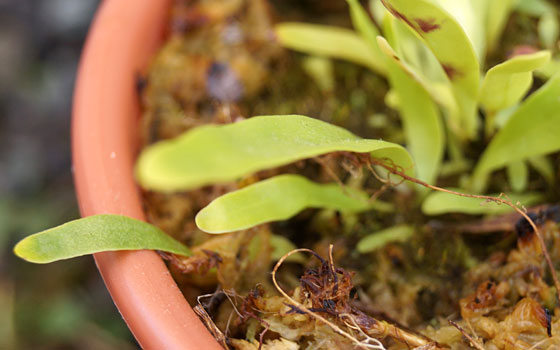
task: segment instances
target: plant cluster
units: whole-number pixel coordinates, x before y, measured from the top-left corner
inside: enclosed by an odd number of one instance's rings
[[[257,116],[226,124],[201,124],[172,139],[160,141],[146,147],[137,159],[136,178],[143,189],[163,193],[185,192],[216,185],[230,184],[236,189],[218,196],[197,213],[195,221],[199,230],[212,234],[246,231],[270,223],[291,219],[309,207],[334,211],[348,216],[369,211],[392,212],[395,206],[382,195],[390,188],[412,194],[423,215],[441,215],[446,213],[496,214],[515,209],[525,217],[535,236],[531,240],[531,250],[538,253],[534,257],[520,247],[519,254],[528,254],[533,258],[543,253],[555,283],[558,284],[553,262],[547,252],[546,240],[556,240],[556,235],[547,231],[541,235],[540,228],[555,218],[535,223],[535,217],[525,214],[523,206],[541,203],[548,198],[542,188],[530,188],[531,168],[552,187],[558,177],[550,154],[560,151],[560,74],[556,74],[559,60],[554,57],[559,29],[556,8],[543,1],[516,1],[512,0],[475,1],[383,0],[369,2],[373,19],[357,0],[347,0],[354,30],[306,23],[282,23],[274,27],[277,40],[284,47],[310,55],[307,70],[321,88],[329,89],[333,85],[331,59],[345,60],[365,67],[387,80],[391,88],[385,98],[387,105],[398,111],[404,132],[404,145],[375,139],[362,138],[345,129],[314,118],[298,115]],[[152,225],[112,214],[85,218],[27,237],[14,248],[17,255],[29,261],[43,263],[107,250],[151,249],[161,251],[172,263],[187,272],[212,261],[212,268],[221,263],[223,258],[210,253],[212,244],[197,246],[209,258],[200,260],[191,250]],[[332,258],[326,261],[314,253],[321,262],[319,269],[308,269],[301,279],[301,286],[291,297],[282,291],[274,279],[277,290],[289,301],[287,308],[300,316],[313,317],[329,326],[331,331],[344,337],[340,325],[356,332],[351,336],[358,347],[382,349],[383,345],[374,339],[391,333],[394,338],[424,349],[440,347],[439,343],[410,334],[404,341],[403,331],[368,317],[350,304],[351,274],[335,267]],[[487,62],[495,57],[507,20],[514,11],[538,18],[541,45],[546,51],[530,47],[516,48],[507,60],[491,65]],[[466,319],[480,318],[485,315],[480,309],[492,310],[511,287],[487,282],[470,299],[462,299],[461,314]],[[410,224],[397,223],[364,237],[356,244],[359,254],[374,251],[389,243],[410,240],[416,230]],[[304,160],[313,159],[329,174],[332,182],[319,182],[300,174],[286,173],[278,169]],[[550,314],[532,299],[522,299],[513,312],[528,310],[534,319],[543,321],[550,335]],[[296,257],[288,253],[296,247],[278,235],[270,235],[276,258]],[[283,306],[257,305],[265,294],[256,294],[245,309],[280,312]],[[365,181],[354,181],[364,170],[383,185],[372,194]],[[245,312],[240,314],[261,323],[265,329],[274,328],[276,320]],[[353,176],[342,179],[328,167],[333,160]],[[438,179],[447,178],[446,188],[438,187]],[[373,325],[383,325],[385,331],[371,331]],[[318,313],[334,318],[336,322],[326,320]],[[468,337],[468,333],[459,325],[455,327]],[[503,321],[492,329],[508,326]],[[507,183],[500,171],[505,168]],[[489,334],[488,328],[476,326]],[[480,153],[476,146],[485,145]],[[213,68],[224,74],[224,68]]]

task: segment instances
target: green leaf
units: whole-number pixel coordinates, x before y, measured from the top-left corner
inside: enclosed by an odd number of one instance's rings
[[[317,184],[301,176],[288,174],[289,175],[281,175],[253,184],[239,190],[228,193],[214,200],[197,214],[195,221],[198,227],[202,230],[209,233],[222,233],[242,230],[265,223],[289,219],[306,208],[321,208],[332,209],[344,212],[359,212],[374,208],[379,204],[369,201],[367,194],[349,187],[342,187],[338,184]]]
[[[475,215],[485,214],[494,215],[513,211],[512,208],[506,205],[474,198],[458,196],[453,194],[442,192],[432,192],[427,196],[422,205],[422,210],[425,215],[440,215],[450,213],[461,213]],[[544,196],[540,193],[526,193],[524,194],[512,194],[506,197],[514,204],[519,203],[525,206],[529,206],[537,203],[543,200]],[[493,194],[489,196],[497,197],[501,194]],[[463,190],[451,189],[460,192]]]
[[[335,58],[350,61],[367,67],[380,74],[384,74],[385,70],[382,59],[376,52],[374,48],[361,37],[352,30],[330,26],[302,23],[289,22],[279,24],[274,28],[279,41],[284,47],[307,54]]]
[[[402,224],[404,225],[399,225],[388,228],[369,235],[360,240],[357,245],[356,248],[359,253],[366,253],[374,251],[385,246],[386,244],[394,242],[406,242],[415,232],[412,226]]]
[[[455,131],[462,135],[472,138],[476,136],[478,118],[476,114],[479,85],[479,66],[476,54],[468,37],[461,26],[451,15],[441,8],[427,0],[382,0],[387,9],[397,18],[404,22],[417,32],[424,40],[438,59],[446,73],[453,87],[453,91],[458,103],[461,114],[462,122],[461,128]]]
[[[136,174],[141,185],[145,188],[162,191],[186,190],[210,184],[230,182],[258,171],[284,165],[300,160],[338,151],[369,153],[376,158],[389,158],[408,172],[413,173],[413,164],[409,154],[403,147],[396,144],[379,140],[362,139],[342,128],[312,118],[295,115],[286,116],[269,116],[255,117],[231,124],[223,125],[205,125],[191,130],[175,139],[158,142],[144,150],[137,161]]]
[[[550,186],[553,186],[555,181],[555,172],[553,163],[550,159],[545,156],[536,156],[528,159],[529,164],[543,177]]]
[[[532,71],[545,65],[550,59],[551,55],[549,51],[542,51],[531,54],[520,55],[493,67],[488,71],[481,86],[480,97],[480,102],[483,107],[491,113],[510,107],[518,103],[531,87],[533,80]]]
[[[469,39],[477,55],[479,62],[484,60],[486,48],[486,25],[485,20],[487,16],[488,4],[487,5],[488,0],[434,0],[436,4],[446,11],[458,22]]]
[[[548,12],[554,12],[554,7],[549,4],[546,0],[517,0],[516,2],[515,9],[519,12],[531,16],[535,16],[535,17],[544,15]]]
[[[335,81],[333,65],[331,60],[327,58],[323,57],[315,56],[309,56],[302,60],[302,67],[305,72],[313,79],[319,88],[323,92],[332,92],[335,87]]]
[[[419,179],[431,184],[435,182],[443,156],[444,142],[443,126],[437,108],[427,91],[415,78],[414,74],[402,61],[392,49],[384,38],[378,36],[378,43],[381,50],[386,56],[390,84],[398,96],[399,102],[398,107],[402,119],[408,147],[414,159]]]
[[[560,150],[560,102],[560,74],[551,79],[537,91],[527,98],[509,119],[502,129],[497,133],[483,153],[474,171],[471,187],[475,192],[480,193],[484,191],[488,174],[493,171],[515,161],[553,152]]]
[[[522,192],[526,189],[528,181],[529,173],[527,165],[524,161],[515,161],[515,162],[508,164],[506,168],[509,183],[511,187],[514,192]]]
[[[557,42],[558,42],[559,32],[560,31],[558,19],[558,13],[554,8],[553,11],[547,12],[541,16],[539,21],[538,26],[539,37],[544,46],[548,48],[553,49]]]
[[[353,26],[372,47],[380,54],[377,48],[376,41],[376,37],[380,35],[379,31],[368,14],[358,1],[359,0],[346,0],[349,6],[350,10],[350,14]]]
[[[283,236],[274,234],[270,234],[270,242],[272,249],[271,258],[273,261],[277,261],[289,252],[298,248],[290,240]],[[304,255],[300,253],[296,253],[289,256],[286,260],[288,262],[300,263],[305,264],[306,260]]]
[[[14,253],[22,259],[36,263],[46,263],[104,251],[127,250],[139,250],[144,249],[159,250],[190,257],[191,252],[188,248],[151,224],[124,216],[104,214],[87,217],[69,222],[64,224],[29,236],[20,241],[14,248]]]
[[[510,14],[513,9],[514,0],[487,0],[487,5],[486,32],[487,48],[489,52],[496,47],[504,29]]]

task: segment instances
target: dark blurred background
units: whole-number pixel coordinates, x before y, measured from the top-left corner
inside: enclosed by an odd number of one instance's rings
[[[78,61],[87,31],[99,0],[0,0],[0,349],[135,349],[137,346],[113,304],[90,256],[47,265],[34,265],[20,260],[13,255],[12,248],[17,241],[29,234],[60,224],[79,216],[73,189],[70,148],[70,126],[72,93]]]

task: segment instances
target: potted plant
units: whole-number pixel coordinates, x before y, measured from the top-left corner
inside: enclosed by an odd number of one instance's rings
[[[377,19],[386,26],[385,32],[416,41],[406,30],[416,31],[436,57],[425,65],[434,64],[443,82],[418,72],[418,68],[393,47],[401,43],[379,37],[376,29],[357,1],[349,0],[353,24],[362,39],[352,34],[334,35],[324,28],[295,24],[280,25],[276,32],[285,46],[306,52],[354,60],[386,75],[395,91],[389,103],[402,113],[407,141],[415,159],[419,179],[413,177],[413,164],[407,152],[400,146],[382,141],[360,139],[345,131],[302,116],[260,117],[226,126],[201,128],[174,141],[151,146],[139,159],[136,171],[137,178],[144,187],[166,191],[183,190],[206,184],[234,180],[258,171],[331,152],[342,152],[343,159],[368,168],[375,174],[381,169],[400,178],[443,193],[420,194],[425,214],[449,212],[449,206],[456,205],[459,211],[481,213],[471,202],[455,202],[449,195],[478,200],[484,199],[511,206],[517,210],[536,233],[533,248],[544,253],[554,282],[558,281],[537,224],[554,218],[554,214],[528,215],[509,200],[500,197],[466,194],[433,185],[442,159],[442,132],[437,109],[446,111],[449,143],[463,144],[476,137],[478,103],[485,110],[487,135],[494,135],[498,113],[518,103],[531,84],[532,71],[550,60],[550,52],[525,53],[491,69],[479,87],[478,46],[472,47],[459,25],[442,9],[425,1],[418,8],[403,0],[382,1],[386,8],[401,24],[388,17]],[[142,210],[132,171],[135,158],[134,114],[138,113],[133,79],[161,38],[156,28],[161,28],[168,4],[139,4],[133,12],[126,8],[128,24],[114,19],[126,7],[117,1],[103,5],[85,50],[76,92],[73,133],[77,190],[83,215],[116,214],[142,219]],[[159,257],[151,251],[105,252],[96,254],[96,260],[117,305],[142,346],[150,348],[220,348],[189,308]],[[342,186],[320,186],[293,175],[280,175],[246,187],[216,199],[197,215],[197,225],[204,231],[215,233],[235,231],[292,216],[303,207],[319,207],[352,212],[372,208],[371,202],[360,202],[361,193]],[[509,119],[485,151],[471,178],[462,181],[478,192],[485,189],[489,173],[507,164],[511,185],[523,188],[524,166],[519,160],[557,150],[558,144],[543,125],[557,126],[544,118],[541,126],[534,128],[527,124],[527,114],[555,112],[554,97],[560,78],[555,77],[504,118]],[[126,239],[121,238],[104,247],[103,242],[93,251],[150,248],[186,255],[190,252],[150,226],[122,217],[98,216],[79,227],[69,224],[55,232],[65,231],[66,240],[76,229],[78,246],[84,242],[84,230],[104,227],[108,237],[126,234]],[[337,36],[357,45],[367,57],[356,55],[356,45],[341,53],[310,41],[332,40]],[[439,348],[438,344],[389,327],[382,334],[394,332],[397,338],[416,345]],[[328,312],[304,307],[282,291],[274,281],[275,285],[291,304],[292,312],[306,314],[326,323],[317,313]],[[396,226],[385,233],[392,240],[410,238],[410,229]],[[461,172],[466,164],[450,150],[452,160],[446,164],[448,173]],[[247,212],[246,208],[264,193],[275,199],[258,202],[267,210]],[[511,140],[520,137],[520,127],[531,133],[530,144],[521,147]],[[177,165],[185,154],[196,155],[200,158],[195,167]],[[208,145],[220,144],[222,139],[235,141],[207,151],[196,148],[211,137]],[[332,256],[322,264],[327,273],[347,275],[333,268]],[[270,204],[286,193],[291,193],[279,209]],[[366,336],[366,341],[355,344],[379,348],[384,347]],[[121,26],[123,38],[106,34]],[[320,309],[331,309],[330,299],[323,300]],[[527,307],[542,311],[538,303],[528,301]],[[229,214],[238,210],[245,214],[240,218]],[[299,37],[306,35],[312,39],[304,43]],[[489,283],[487,289],[495,293],[495,285]],[[75,253],[66,251],[60,256],[68,257]],[[472,299],[478,303],[478,289]],[[47,246],[45,256],[53,257]],[[550,337],[550,317],[548,313],[548,333]],[[53,239],[54,250],[61,249]],[[276,143],[268,142],[272,135]],[[298,199],[297,193],[307,194]]]

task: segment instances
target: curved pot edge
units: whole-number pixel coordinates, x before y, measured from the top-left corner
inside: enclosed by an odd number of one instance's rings
[[[133,177],[133,165],[135,160],[137,139],[136,126],[139,114],[138,100],[135,88],[135,77],[146,65],[161,43],[171,1],[136,0],[133,7],[128,0],[106,0],[100,5],[88,36],[80,62],[74,95],[72,123],[72,145],[75,186],[82,216],[105,213],[122,214],[144,220],[140,196]],[[142,347],[149,349],[222,349],[217,343],[187,303],[160,257],[153,251],[132,251],[128,252],[108,252],[96,254],[95,259],[107,287],[123,318]]]

